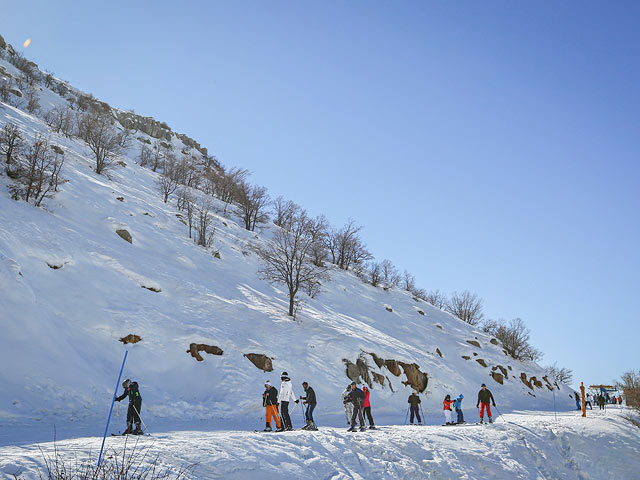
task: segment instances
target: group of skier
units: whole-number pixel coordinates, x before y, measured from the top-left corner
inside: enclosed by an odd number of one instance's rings
[[[301,429],[306,430],[318,430],[312,415],[317,403],[317,398],[314,390],[306,381],[302,383],[304,394],[297,398],[294,393],[292,383],[287,372],[283,371],[281,375],[280,391],[267,380],[262,398],[265,409],[265,432],[273,431],[271,422],[275,422],[276,432],[289,431],[293,429],[289,408],[291,401],[296,404],[292,411],[302,402],[306,424]],[[368,421],[370,429],[376,429],[371,411],[370,391],[366,385],[359,389],[355,381],[350,383],[342,394],[342,398],[349,432],[357,432],[356,423],[359,423],[359,431],[367,430],[365,416]],[[129,434],[142,435],[140,412],[142,401],[137,382],[126,379],[123,383],[124,393],[114,399],[119,402],[129,397],[129,404],[127,415],[127,427],[123,435]],[[443,402],[446,425],[452,425],[465,423],[462,408],[462,401],[464,397],[461,393],[453,400],[447,394]],[[491,392],[482,384],[476,407],[480,409],[480,423],[484,422],[484,411],[487,411],[488,421],[492,424],[491,402],[495,408],[495,401]],[[408,398],[410,417],[410,424],[414,425],[414,417],[421,426],[422,420],[420,413],[421,400],[416,390]],[[453,422],[452,415],[454,409],[457,414],[457,421]]]

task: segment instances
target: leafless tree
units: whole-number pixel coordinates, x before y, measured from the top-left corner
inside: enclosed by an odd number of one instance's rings
[[[377,287],[380,283],[382,279],[382,269],[381,264],[375,261],[369,262],[368,271],[369,281],[372,286]]]
[[[25,99],[27,103],[26,106],[27,112],[31,114],[36,113],[40,110],[40,97],[36,88],[32,85],[28,84],[23,91]]]
[[[257,223],[266,219],[264,211],[269,202],[269,197],[266,188],[258,186],[254,186],[245,181],[238,186],[238,201],[240,205],[243,221],[247,230],[254,231]]]
[[[436,307],[436,308],[443,309],[447,306],[447,298],[445,294],[436,289],[436,290],[426,293],[424,300]]]
[[[3,76],[0,80],[0,101],[5,103],[9,103],[12,93],[11,91],[13,87],[13,79],[9,77],[5,78]]]
[[[205,247],[210,247],[213,243],[213,239],[215,232],[215,228],[212,228],[213,216],[211,212],[212,206],[210,199],[203,196],[197,203],[195,207],[195,240],[198,245]]]
[[[152,152],[150,148],[143,144],[141,147],[140,152],[139,158],[140,162],[140,166],[144,167],[150,164],[152,156]]]
[[[24,155],[17,158],[12,168],[11,176],[17,182],[10,187],[14,198],[22,198],[28,202],[33,202],[36,207],[40,206],[42,201],[57,191],[60,173],[64,163],[63,155],[58,151],[51,149],[46,138],[37,134],[33,142],[28,147]]]
[[[382,280],[386,288],[392,288],[397,287],[400,283],[401,277],[397,269],[390,260],[385,259],[380,264],[382,271]]]
[[[22,153],[24,146],[24,139],[18,127],[12,123],[6,123],[0,132],[0,154],[4,155],[6,160],[7,165],[9,165],[13,162],[14,158],[18,156]]]
[[[58,105],[47,112],[44,119],[48,126],[56,133],[61,133],[67,137],[71,136],[73,132],[74,117],[73,110],[68,106]]]
[[[180,167],[173,158],[170,158],[165,161],[162,173],[161,173],[157,179],[158,188],[162,196],[163,202],[167,203],[169,198],[178,188],[180,184],[179,182],[181,178]]]
[[[460,293],[454,292],[445,307],[446,311],[457,317],[470,325],[476,325],[483,320],[484,315],[482,311],[482,300],[475,294],[473,294],[468,291],[464,291]]]
[[[239,201],[241,196],[241,185],[246,185],[246,179],[250,173],[247,170],[239,168],[232,168],[227,171],[221,167],[219,170],[210,170],[205,178],[205,191],[209,190],[210,194],[214,195],[225,203],[224,214],[226,214],[228,206],[235,201]]]
[[[500,341],[505,351],[514,359],[521,360],[539,361],[544,354],[529,344],[530,332],[521,318],[511,319],[508,324],[504,320],[492,321],[486,323],[490,326],[485,326],[486,331],[492,335]]]
[[[114,165],[116,156],[121,152],[120,140],[120,136],[116,131],[114,127],[114,119],[110,114],[100,113],[94,110],[89,110],[80,117],[78,124],[78,135],[88,146],[95,156],[96,164],[96,173],[100,174],[104,173]]]
[[[312,247],[318,240],[317,235],[320,230],[316,220],[309,219],[305,211],[301,211],[290,223],[290,229],[278,229],[275,233],[272,241],[264,246],[253,246],[264,266],[259,270],[262,278],[272,283],[286,285],[288,290],[289,304],[288,315],[293,317],[295,312],[296,296],[301,287],[312,294],[316,294],[320,285],[328,278],[326,267],[316,265],[311,261],[310,254]]]
[[[547,373],[555,382],[569,384],[573,381],[573,372],[571,369],[564,367],[558,367],[556,362],[555,364],[544,367]]]
[[[402,287],[405,291],[412,292],[415,288],[416,290],[416,283],[415,278],[411,273],[406,270],[404,270],[402,277]]]
[[[195,204],[196,200],[190,188],[183,186],[178,190],[177,199],[177,209],[185,213],[187,225],[189,230],[189,238],[192,238],[192,232],[194,225],[194,216],[196,208]]]
[[[640,370],[631,370],[624,373],[621,378],[620,385],[624,393],[626,404],[631,407],[637,410],[640,410]],[[640,426],[637,421],[635,425]]]
[[[147,154],[148,156],[149,164],[151,167],[153,172],[156,172],[158,168],[162,165],[167,158],[170,152],[170,150],[162,145],[159,141],[154,141],[153,145]]]
[[[288,226],[301,211],[301,207],[292,201],[286,200],[282,196],[278,196],[273,202],[274,224],[284,228],[288,228]]]
[[[369,260],[373,258],[366,248],[359,235],[362,226],[356,226],[354,220],[349,219],[345,226],[338,230],[335,229],[328,233],[325,239],[325,246],[331,254],[333,263],[343,270],[348,270],[352,264],[359,264],[363,265]]]

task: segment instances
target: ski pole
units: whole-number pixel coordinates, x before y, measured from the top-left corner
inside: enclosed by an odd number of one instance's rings
[[[494,407],[500,417],[501,416],[503,415],[501,413],[495,404]]]
[[[132,404],[133,407],[141,421],[144,427],[144,430],[147,431],[148,431],[148,428],[144,422],[141,416],[139,411],[138,410],[135,406],[136,405]]]
[[[107,423],[106,425],[100,452],[97,466],[100,467],[101,458],[103,451],[105,441],[112,413],[113,407],[117,393],[117,390],[119,386],[121,377],[123,371],[127,356],[129,350],[126,350],[122,365],[119,374],[111,405]]]

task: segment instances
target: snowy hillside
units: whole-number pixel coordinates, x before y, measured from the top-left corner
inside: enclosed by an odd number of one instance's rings
[[[148,425],[179,425],[204,420],[206,428],[257,428],[263,426],[262,391],[266,378],[279,386],[279,371],[287,370],[294,382],[294,394],[301,395],[300,383],[305,379],[315,388],[320,402],[315,413],[317,424],[340,426],[345,422],[340,394],[351,378],[365,379],[371,384],[374,416],[379,423],[403,423],[412,384],[421,390],[422,405],[431,422],[440,422],[443,395],[464,393],[466,414],[475,416],[475,398],[481,382],[488,384],[502,413],[516,409],[552,410],[555,400],[558,410],[573,408],[569,388],[548,383],[540,366],[514,361],[493,338],[399,289],[384,290],[365,284],[353,274],[334,268],[316,299],[306,297],[295,321],[287,316],[287,293],[258,278],[259,260],[251,247],[269,241],[276,225],[260,224],[254,233],[244,228],[235,210],[212,198],[215,233],[212,248],[198,247],[188,236],[188,230],[173,202],[163,203],[156,186],[158,174],[136,163],[147,134],[138,133],[109,176],[95,174],[92,154],[81,140],[54,133],[39,117],[0,102],[0,129],[7,123],[17,124],[28,141],[41,132],[64,151],[65,163],[59,193],[40,207],[10,198],[7,175],[0,175],[0,352],[0,425],[22,426],[83,424],[92,431],[104,424],[125,350],[129,351],[123,376],[138,380],[143,398],[143,418]],[[64,98],[41,84],[40,101],[43,112],[67,102]],[[188,352],[192,343],[220,347],[222,355],[200,353],[204,361],[198,361]],[[273,371],[266,373],[249,360],[250,353],[271,358]],[[177,151],[194,146],[191,141],[172,134],[170,140]],[[1,71],[14,76],[20,74],[8,61],[0,60]],[[138,343],[124,345],[119,339],[131,334],[142,338]],[[131,233],[131,244],[116,234],[117,229]],[[122,426],[122,412],[114,421]]]

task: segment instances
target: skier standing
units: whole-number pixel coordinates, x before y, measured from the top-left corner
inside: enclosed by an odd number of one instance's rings
[[[443,402],[443,408],[445,416],[446,425],[451,425],[453,424],[452,419],[452,410],[451,405],[453,402],[449,394],[447,394]]]
[[[593,409],[591,400],[591,396],[590,393],[588,393],[586,394],[585,405],[585,410],[587,405],[588,406],[591,410]]]
[[[410,422],[413,426],[414,422],[414,414],[417,419],[418,425],[422,425],[422,420],[420,416],[419,409],[419,404],[422,402],[415,390],[408,398],[408,402],[410,405]]]
[[[351,419],[353,415],[353,404],[349,398],[351,390],[351,385],[349,384],[343,392],[341,396],[345,410],[345,413],[348,425],[351,425]]]
[[[141,429],[141,421],[140,414],[142,399],[140,395],[137,382],[126,379],[122,384],[123,388],[125,389],[123,394],[114,400],[119,402],[128,396],[129,398],[129,405],[127,413],[127,428],[123,434],[124,435],[129,434],[140,435],[144,432]],[[132,431],[132,426],[135,421],[136,429]]]
[[[266,408],[266,412],[265,416],[266,424],[265,432],[269,432],[272,431],[271,424],[271,417],[275,418],[276,427],[277,427],[276,431],[279,432],[283,431],[278,412],[278,392],[276,388],[271,385],[269,379],[265,383],[265,391],[263,394],[263,404]]]
[[[478,398],[476,408],[480,405],[480,423],[483,423],[484,411],[486,407],[489,423],[492,423],[492,417],[490,407],[490,402],[493,403],[494,408],[496,406],[494,398],[490,390],[486,389],[486,384],[481,384],[481,389],[478,393]]]
[[[599,409],[602,410],[606,409],[605,408],[605,398],[601,393],[597,398],[597,404],[599,405]]]
[[[292,384],[287,372],[283,371],[281,374],[281,388],[278,397],[278,401],[280,405],[280,410],[284,429],[288,431],[293,430],[291,420],[288,409],[289,405],[289,399],[296,402],[296,398],[293,393]]]
[[[363,392],[365,396],[364,402],[363,404],[364,408],[364,412],[368,419],[369,423],[369,429],[376,429],[372,416],[371,411],[370,396],[370,392],[367,386],[363,386]]]
[[[460,424],[465,423],[461,405],[463,398],[464,398],[462,394],[461,394],[454,400],[453,405],[455,410],[457,414],[457,423]]]
[[[357,431],[355,427],[356,423],[356,418],[358,418],[360,425],[360,431],[365,431],[366,429],[364,422],[363,414],[362,410],[365,396],[362,390],[358,389],[354,380],[351,385],[351,390],[348,397],[349,401],[353,404],[353,413],[351,419],[351,427],[347,430],[350,432],[355,432]]]
[[[315,392],[311,386],[306,381],[302,383],[302,385],[306,396],[301,396],[300,399],[303,400],[303,405],[307,405],[305,412],[306,425],[301,429],[308,430],[318,430],[313,418],[313,412],[315,408],[317,403],[316,396]],[[295,401],[298,403],[298,400]]]

